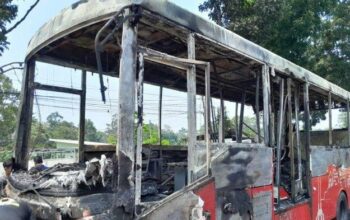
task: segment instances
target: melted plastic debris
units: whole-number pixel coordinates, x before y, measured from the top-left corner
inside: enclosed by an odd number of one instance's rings
[[[112,160],[108,158],[103,154],[100,159],[95,158],[85,163],[85,166],[81,164],[58,164],[42,172],[35,174],[31,174],[24,172],[19,172],[12,175],[11,182],[14,187],[21,190],[26,190],[34,188],[38,191],[48,189],[60,189],[72,192],[76,191],[83,186],[87,187],[91,189],[91,187],[106,187],[111,182],[113,171],[113,164]]]

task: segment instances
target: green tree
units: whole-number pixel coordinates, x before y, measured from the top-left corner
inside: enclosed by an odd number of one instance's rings
[[[112,116],[112,120],[111,123],[106,125],[105,135],[107,136],[107,142],[111,144],[116,144],[117,142],[118,123],[118,116],[119,115],[115,114]]]
[[[162,145],[177,145],[179,140],[179,138],[177,134],[172,130],[170,126],[166,125],[164,125],[164,129],[162,129]]]
[[[312,69],[323,77],[335,83],[348,90],[350,90],[350,78],[349,74],[350,64],[350,0],[336,0],[328,16],[324,16],[322,30],[319,35],[319,39],[311,48],[309,54]]]
[[[85,122],[85,140],[89,141],[100,142],[105,142],[106,140],[106,135],[104,133],[97,130],[94,124],[90,119],[86,119]]]
[[[17,6],[12,3],[12,0],[2,0],[0,3],[0,31],[1,29],[0,36],[0,56],[6,47],[7,49],[8,41],[7,43],[6,30],[6,24],[9,23],[16,18],[18,9]]]
[[[187,143],[188,137],[187,139],[188,135],[188,131],[184,128],[181,128],[177,133],[177,145],[186,145]]]
[[[18,103],[19,93],[12,87],[12,82],[9,78],[2,74],[0,74],[0,161],[4,161],[12,157],[12,148],[14,144],[14,135],[16,124],[17,115],[18,107]],[[1,48],[1,41],[0,43],[0,50]]]
[[[48,131],[48,125],[40,122],[35,118],[33,118],[32,121],[31,131],[31,135],[30,146],[34,148],[43,148],[54,147],[54,145],[49,141],[50,137],[47,131]]]
[[[18,9],[17,5],[13,4],[13,0],[1,0],[0,3],[0,56],[7,47],[8,43],[6,35],[15,29],[26,19],[29,14],[36,6],[39,2],[39,0],[35,0],[35,2],[31,5],[22,18],[21,18],[14,24],[10,27],[6,29],[6,25],[10,23],[15,19],[17,15]]]
[[[157,144],[159,143],[158,130],[158,126],[154,124],[151,122],[147,123],[149,124],[145,123],[143,125],[143,143],[146,144]]]
[[[304,1],[300,0],[277,0],[273,1],[257,0],[207,0],[199,7],[201,11],[209,11],[209,17],[219,24],[252,41],[302,66],[308,66],[308,50],[310,45],[315,43],[318,39],[322,26],[323,17],[328,16],[334,4],[334,0],[321,1],[317,0]]]
[[[18,92],[13,89],[12,83],[10,79],[4,75],[0,75],[0,132],[0,148],[6,147],[11,148],[11,145],[13,145],[13,135],[15,131],[16,121],[17,117],[18,103]]]
[[[54,112],[52,113],[47,117],[47,121],[50,127],[54,127],[58,125],[62,122],[63,118],[63,116],[61,116],[58,112]]]
[[[47,118],[48,126],[48,133],[50,138],[61,139],[66,139],[77,140],[78,138],[78,128],[71,122],[64,121],[63,118],[58,112],[55,112],[50,114]]]
[[[200,11],[209,11],[209,15],[211,19],[242,36],[288,59],[297,64],[307,68],[333,82],[347,89],[350,89],[350,77],[347,73],[350,66],[350,12],[350,0],[327,0],[323,1],[315,0],[306,1],[298,0],[291,0],[287,1],[283,0],[270,1],[260,0],[206,0],[200,7]]]
[[[334,83],[339,85],[345,89],[350,90],[350,75],[347,73],[350,68],[350,0],[323,0],[325,1],[313,0],[306,1],[300,0],[231,0],[207,0],[198,8],[202,11],[209,11],[209,17],[217,23],[289,60],[308,69]],[[312,114],[313,124],[324,118],[325,111]]]

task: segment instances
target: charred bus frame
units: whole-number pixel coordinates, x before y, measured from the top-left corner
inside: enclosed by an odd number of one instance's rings
[[[84,129],[86,97],[86,71],[99,72],[101,76],[101,93],[104,101],[104,92],[103,75],[119,76],[120,83],[119,92],[119,122],[117,154],[119,165],[117,192],[122,199],[118,204],[130,212],[141,203],[141,162],[143,110],[143,83],[147,82],[158,85],[162,88],[171,88],[187,92],[188,142],[188,190],[200,180],[212,175],[219,180],[218,168],[223,164],[214,162],[223,155],[223,147],[232,154],[236,147],[244,152],[256,150],[242,146],[243,126],[247,126],[244,121],[245,104],[253,106],[256,116],[256,135],[258,150],[265,146],[264,152],[270,158],[267,162],[275,160],[274,165],[275,171],[263,172],[260,176],[271,177],[268,181],[257,178],[252,182],[243,183],[242,188],[248,187],[274,185],[279,190],[266,196],[275,194],[275,206],[281,213],[291,206],[283,203],[280,190],[281,184],[281,161],[284,157],[282,150],[289,148],[290,166],[290,201],[294,204],[309,204],[311,210],[312,187],[311,177],[313,173],[309,158],[311,154],[310,125],[310,90],[313,103],[320,97],[319,93],[328,97],[329,125],[329,147],[334,144],[332,133],[332,107],[347,107],[347,124],[350,125],[349,114],[349,92],[249,41],[227,30],[190,13],[169,2],[144,0],[134,1],[118,1],[114,0],[102,1],[94,0],[87,2],[80,2],[67,9],[43,27],[34,37],[30,43],[26,58],[20,110],[16,136],[15,156],[22,168],[27,168],[28,154],[33,104],[34,89],[76,94],[80,96],[80,110],[79,161],[84,162]],[[80,90],[40,84],[34,81],[35,61],[44,62],[82,70],[82,86]],[[236,113],[236,143],[231,146],[224,143],[224,100],[241,104],[239,121]],[[205,146],[201,146],[197,141],[196,120],[196,98],[197,94],[205,96]],[[212,96],[220,99],[219,129],[215,128],[213,120]],[[138,107],[137,142],[133,139],[134,123],[134,111],[136,103]],[[225,202],[219,216],[235,213],[230,202]],[[254,208],[249,206],[239,210],[239,215],[252,214]],[[302,137],[299,125],[299,114],[302,109],[304,117],[303,121],[304,129]],[[99,37],[95,39],[96,34],[110,38],[99,45]],[[348,126],[346,145],[350,146],[350,126]],[[147,68],[156,73],[150,77],[145,75]],[[262,110],[263,126],[260,126],[260,114]],[[186,71],[185,75],[169,68]],[[229,189],[227,185],[217,190],[237,190]],[[103,25],[107,33],[98,32]],[[212,146],[221,146],[219,151],[214,150]],[[272,209],[265,215],[273,217]],[[112,37],[116,39],[116,43],[108,42]],[[161,124],[161,104],[159,110],[159,120]],[[205,164],[200,158],[205,154]],[[116,64],[108,66],[107,62]],[[171,76],[178,76],[167,80]],[[334,100],[339,103],[333,105]],[[159,133],[161,141],[161,127]],[[204,150],[204,154],[199,153]]]

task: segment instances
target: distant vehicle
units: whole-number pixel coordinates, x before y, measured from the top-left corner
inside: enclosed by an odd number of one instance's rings
[[[49,219],[58,215],[76,220],[86,215],[109,219],[294,219],[346,219],[350,194],[350,130],[337,131],[332,129],[332,119],[329,125],[329,131],[321,133],[311,132],[311,112],[321,110],[328,111],[328,118],[332,117],[332,109],[346,109],[348,125],[349,123],[349,92],[271,52],[170,2],[161,0],[92,0],[79,2],[64,10],[38,30],[29,44],[26,59],[15,155],[22,168],[27,168],[34,90],[43,90],[75,94],[81,97],[79,157],[80,164],[56,166],[35,176],[23,172],[15,173],[10,181],[10,195],[30,203],[38,217]],[[143,103],[143,87],[144,83],[180,91],[187,92],[187,106],[188,130],[186,146],[144,146],[142,141]],[[118,145],[104,148],[94,147],[87,148],[84,144],[84,126],[87,70],[101,74],[101,96],[105,101],[103,75],[119,77]],[[74,89],[42,84],[35,82],[35,66],[38,61],[82,70],[82,89]],[[237,102],[237,126],[229,129],[236,131],[236,139],[225,144],[223,117],[225,102]],[[257,138],[251,143],[243,143],[244,112],[248,105],[254,109],[256,120],[255,133]],[[211,101],[213,97],[221,100],[219,127],[214,127]],[[197,118],[204,117],[204,138],[197,140]],[[198,114],[196,107],[197,96],[203,96],[204,114]],[[134,109],[138,109],[138,122],[135,126]]]

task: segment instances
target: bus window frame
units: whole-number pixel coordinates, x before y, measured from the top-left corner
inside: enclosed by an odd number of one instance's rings
[[[135,164],[140,167],[142,163],[142,159],[141,155],[142,151],[142,125],[143,117],[142,119],[143,111],[143,89],[144,67],[144,62],[149,61],[175,68],[187,71],[188,76],[191,68],[195,68],[198,66],[204,66],[205,70],[205,103],[204,107],[205,117],[205,134],[206,156],[206,171],[205,175],[199,178],[196,178],[193,172],[195,167],[190,161],[196,161],[195,148],[191,149],[189,143],[188,148],[188,168],[187,166],[189,176],[188,177],[187,185],[206,177],[210,175],[210,164],[211,160],[210,149],[211,148],[209,130],[209,121],[211,109],[210,106],[210,72],[211,68],[210,62],[201,61],[193,59],[188,59],[180,58],[164,53],[148,48],[139,46],[138,50],[139,58],[138,63],[139,61],[139,80],[137,88],[138,119],[137,135],[136,158]],[[142,169],[136,169],[135,188],[135,204],[137,205],[141,204],[141,177]],[[194,134],[190,132],[188,134],[188,139],[191,139]],[[190,108],[187,113],[190,118]],[[192,97],[188,96],[188,103]],[[192,117],[196,117],[195,113]],[[196,86],[195,81],[193,86]],[[189,80],[189,77],[186,79]]]

